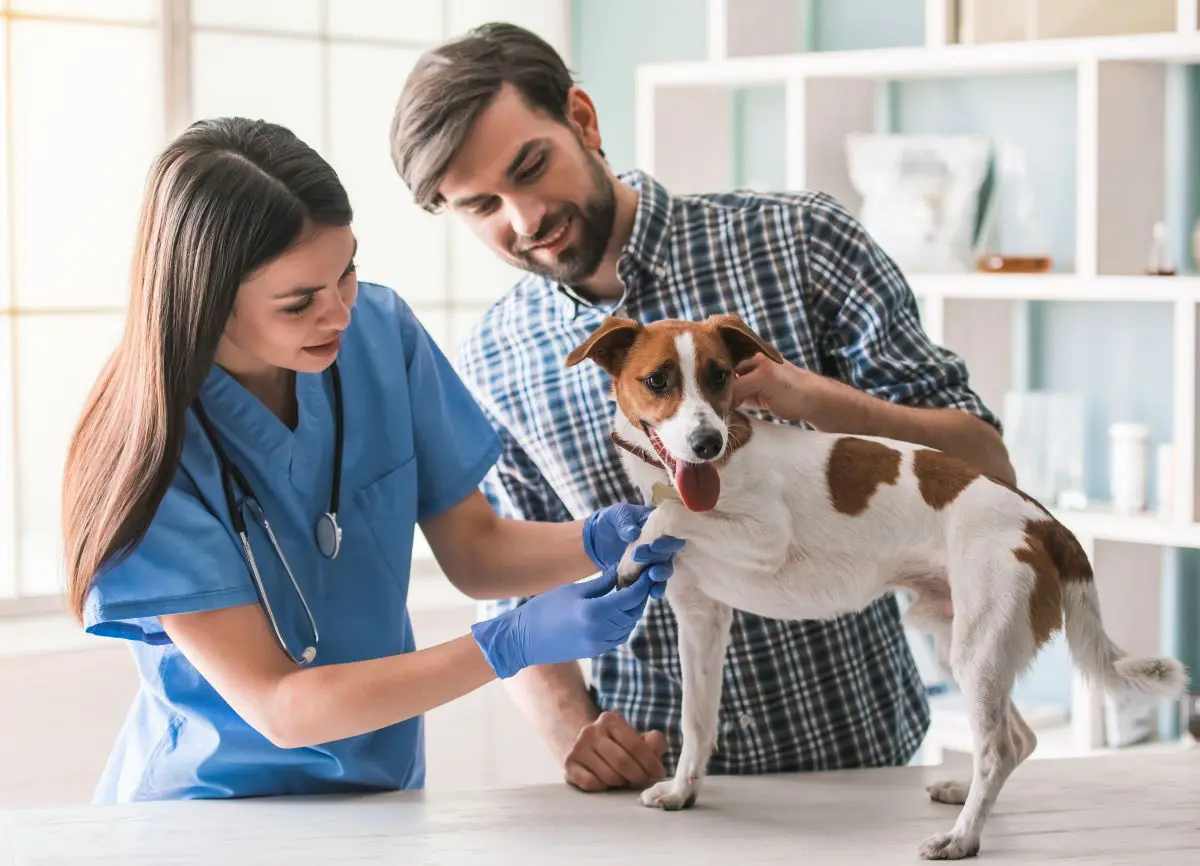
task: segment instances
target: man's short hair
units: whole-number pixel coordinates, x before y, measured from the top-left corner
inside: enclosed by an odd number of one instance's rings
[[[435,213],[443,204],[438,187],[476,122],[506,83],[515,87],[529,107],[565,124],[568,95],[575,82],[560,55],[549,43],[531,31],[509,23],[493,22],[476,27],[463,35],[425,52],[409,75],[397,104],[390,131],[391,153],[395,167],[421,207]]]

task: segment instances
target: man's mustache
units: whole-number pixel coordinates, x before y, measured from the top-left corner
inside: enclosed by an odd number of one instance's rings
[[[565,210],[550,223],[544,221],[536,234],[527,241],[514,247],[514,252],[518,254],[526,253],[543,242],[547,238],[552,236],[564,226],[571,218],[571,210]]]

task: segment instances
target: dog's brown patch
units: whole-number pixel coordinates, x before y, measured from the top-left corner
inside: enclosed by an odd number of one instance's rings
[[[1043,540],[1042,521],[1029,521],[1026,526],[1024,546],[1014,551],[1016,558],[1030,567],[1034,574],[1035,582],[1029,601],[1029,615],[1030,625],[1036,648],[1040,649],[1061,625],[1063,613],[1062,602],[1061,574]]]
[[[672,417],[683,400],[683,388],[681,364],[675,341],[678,327],[646,327],[624,356],[623,362],[614,377],[613,389],[620,410],[635,424],[643,421],[656,425]],[[642,381],[656,371],[665,377],[666,386],[661,393],[655,393]]]
[[[832,503],[836,510],[844,514],[856,515],[865,510],[878,487],[883,484],[895,485],[899,479],[901,456],[900,452],[881,443],[850,436],[843,436],[834,443],[827,463],[826,478]]]
[[[917,479],[920,492],[925,502],[935,510],[941,510],[954,501],[963,491],[968,486],[982,474],[980,470],[965,461],[940,451],[922,449],[915,452],[913,458],[913,472]]]
[[[1060,523],[1052,518],[1027,520],[1025,527],[1025,545],[1014,551],[1016,558],[1030,567],[1034,573],[1035,583],[1030,599],[1030,624],[1037,648],[1041,648],[1061,625],[1063,616],[1062,585],[1067,582],[1092,580],[1093,572],[1085,553],[1075,537]]]
[[[733,314],[709,315],[705,322],[725,345],[733,364],[736,365],[760,352],[777,364],[783,363],[784,359],[777,349],[750,328],[739,316]]]
[[[1073,534],[1059,522],[1052,518],[1038,520],[1029,520],[1026,525],[1026,536],[1036,536],[1058,569],[1063,582],[1090,581],[1094,576],[1092,567],[1083,548]]]
[[[643,326],[635,320],[611,316],[606,318],[585,340],[569,353],[565,361],[566,366],[573,366],[587,359],[591,359],[610,374],[615,376],[622,365],[626,353],[642,332]]]
[[[727,344],[715,329],[708,327],[690,328],[694,348],[696,385],[719,417],[727,417],[732,408],[735,361]]]

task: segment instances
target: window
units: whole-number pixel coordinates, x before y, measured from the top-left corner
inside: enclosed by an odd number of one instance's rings
[[[406,74],[425,47],[488,19],[508,19],[539,32],[568,57],[568,0],[269,0],[0,0],[0,106],[7,134],[0,137],[0,427],[0,597],[53,595],[62,587],[60,511],[61,473],[69,437],[89,388],[122,329],[137,212],[145,176],[158,150],[190,121],[203,116],[238,114],[264,117],[289,126],[328,158],[345,181],[356,212],[360,279],[386,284],[406,298],[448,354],[465,329],[510,285],[515,273],[448,217],[435,217],[417,209],[391,165],[387,137],[391,113]]]

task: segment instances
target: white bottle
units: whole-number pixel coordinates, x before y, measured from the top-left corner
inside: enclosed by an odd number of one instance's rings
[[[1147,425],[1138,423],[1114,423],[1109,427],[1110,451],[1110,478],[1112,505],[1115,512],[1121,514],[1139,513],[1146,509],[1148,481],[1148,451],[1150,431]]]

